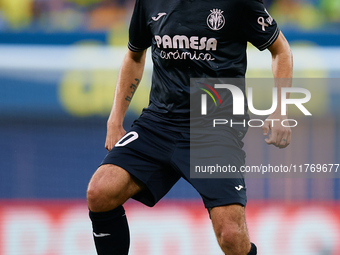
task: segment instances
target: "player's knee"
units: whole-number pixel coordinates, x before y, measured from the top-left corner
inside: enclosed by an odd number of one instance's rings
[[[106,205],[108,201],[106,200],[108,199],[106,195],[105,196],[106,191],[104,190],[99,186],[95,185],[95,183],[91,181],[88,187],[87,192],[87,201],[89,209],[94,212],[106,211]]]
[[[233,242],[238,240],[234,240],[235,238],[235,234],[236,236],[239,234],[235,229],[231,228],[224,228],[216,235],[218,235],[217,237],[220,245],[224,248],[228,249],[228,250],[232,249],[233,245],[235,245],[235,242]]]
[[[239,226],[235,223],[236,224],[229,224],[220,229],[220,230],[217,234],[217,238],[220,245],[223,251],[229,251],[231,255],[232,254],[241,254],[239,255],[245,254],[243,255],[248,254],[249,250],[250,250],[249,243],[247,239],[247,233]],[[248,242],[243,242],[246,241]]]
[[[87,196],[88,206],[91,211],[96,212],[108,211],[114,209],[120,205],[122,205],[128,199],[137,193],[142,189],[142,184],[138,184],[127,171],[117,166],[113,165],[103,165],[96,171],[91,180],[88,186],[87,192]]]
[[[111,178],[107,175],[103,169],[99,169],[94,175],[90,181],[88,186],[87,193],[87,200],[89,209],[94,212],[98,212],[111,210],[122,204],[119,200],[119,188],[114,182],[110,181]]]

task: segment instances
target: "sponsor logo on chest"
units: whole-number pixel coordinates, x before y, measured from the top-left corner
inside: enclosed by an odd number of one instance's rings
[[[155,35],[154,37],[156,44],[157,48],[161,49],[160,54],[161,59],[175,59],[173,60],[182,59],[199,60],[212,61],[216,59],[208,52],[217,50],[218,41],[215,37],[201,36],[189,36],[181,34],[173,35],[166,35]],[[207,17],[206,24],[211,30],[216,31],[221,29],[225,24],[225,19],[223,15],[223,11],[219,9],[212,9]],[[180,50],[182,49],[188,49],[186,50]]]

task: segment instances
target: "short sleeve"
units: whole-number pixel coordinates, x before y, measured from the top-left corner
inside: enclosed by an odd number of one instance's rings
[[[147,22],[145,10],[143,7],[142,2],[141,0],[136,0],[136,1],[133,13],[130,24],[129,31],[129,39],[128,48],[132,51],[137,52],[142,51],[148,48],[151,44],[152,39],[150,31],[148,27]]]
[[[266,9],[261,0],[245,0],[242,9],[243,9],[242,26],[242,33],[246,40],[250,42],[261,51],[266,49],[270,46],[275,42],[279,35],[280,31],[275,20],[271,16]]]

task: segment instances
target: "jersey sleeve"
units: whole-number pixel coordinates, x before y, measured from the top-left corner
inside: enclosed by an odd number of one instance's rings
[[[270,46],[275,42],[279,35],[280,31],[275,20],[271,16],[266,9],[261,0],[245,0],[242,7],[243,11],[242,24],[242,33],[246,40],[250,42],[257,48],[262,51],[266,49]]]
[[[129,31],[129,39],[128,48],[132,51],[137,52],[142,51],[148,48],[151,44],[152,39],[149,27],[148,27],[145,10],[143,4],[141,0],[136,0],[136,1],[133,13],[130,24]]]

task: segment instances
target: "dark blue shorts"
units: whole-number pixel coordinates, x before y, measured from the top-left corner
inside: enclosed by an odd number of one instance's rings
[[[186,131],[176,131],[160,122],[146,118],[142,116],[134,122],[131,128],[127,133],[106,156],[101,164],[113,164],[121,167],[145,184],[147,188],[138,194],[133,198],[143,203],[148,206],[154,206],[172,187],[181,177],[188,181],[199,193],[202,198],[206,208],[210,208],[230,204],[240,204],[245,206],[247,201],[246,194],[246,188],[243,176],[236,178],[218,178],[212,179],[194,178],[190,178],[190,136],[189,129]],[[226,162],[234,165],[241,166],[245,164],[245,154],[242,148],[242,143],[237,137],[231,134],[223,138],[223,149],[226,152],[224,158]]]

